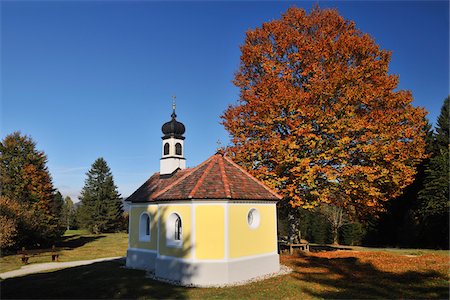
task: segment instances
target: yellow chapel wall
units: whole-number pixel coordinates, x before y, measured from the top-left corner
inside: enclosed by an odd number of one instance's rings
[[[277,238],[276,207],[275,203],[271,204],[230,204],[228,213],[229,235],[229,258],[237,258],[247,256],[258,255],[277,252]],[[247,218],[249,211],[253,208],[258,209],[260,216],[260,222],[258,228],[252,228],[248,225]]]
[[[159,248],[159,254],[162,255],[175,257],[182,258],[191,258],[192,245],[191,240],[192,233],[191,229],[192,225],[191,219],[192,207],[188,204],[179,204],[161,205],[160,203],[159,208],[160,221]],[[166,224],[169,217],[172,213],[176,213],[181,217],[182,223],[182,240],[181,247],[167,245],[166,232]]]
[[[158,226],[157,221],[157,205],[136,204],[134,205],[132,204],[130,208],[129,215],[130,224],[129,225],[129,248],[136,248],[148,250],[157,250]],[[149,213],[150,219],[150,241],[139,241],[139,229],[140,215],[145,212]]]
[[[225,258],[225,210],[224,205],[195,205],[195,257],[200,260],[221,260]]]

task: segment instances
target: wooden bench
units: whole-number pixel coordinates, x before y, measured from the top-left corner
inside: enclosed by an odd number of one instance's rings
[[[49,249],[40,249],[26,250],[25,247],[21,247],[23,248],[17,252],[21,257],[21,262],[25,265],[29,263],[29,261],[30,257],[37,256],[44,256],[48,255]],[[50,254],[52,263],[53,262],[58,262],[59,260],[59,255],[58,250],[54,247],[56,246],[52,246],[51,250],[51,254]]]
[[[299,249],[303,251],[309,251],[309,242],[305,240],[301,239],[300,243],[290,243],[286,241],[279,240],[278,242],[280,251],[285,251],[289,250],[289,254],[292,255],[294,251],[295,248]]]
[[[52,258],[52,262],[56,262],[54,261],[58,262],[59,260],[59,255],[56,251],[56,249],[54,245],[52,247],[52,252],[51,256]]]
[[[303,243],[293,244],[290,243],[286,245],[289,247],[289,251],[290,255],[292,255],[295,247],[303,251],[309,251],[309,243],[307,242]]]

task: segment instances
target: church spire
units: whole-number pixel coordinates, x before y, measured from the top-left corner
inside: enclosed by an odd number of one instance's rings
[[[163,124],[162,128],[162,132],[164,135],[162,138],[162,157],[160,161],[160,174],[162,175],[171,174],[178,169],[185,169],[184,146],[184,141],[185,137],[183,135],[185,132],[185,128],[184,124],[176,120],[176,96],[172,96],[172,109],[171,120]]]

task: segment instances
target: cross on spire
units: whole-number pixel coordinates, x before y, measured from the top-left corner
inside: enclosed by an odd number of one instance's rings
[[[176,118],[176,112],[175,114],[176,104],[176,97],[174,94],[172,97],[172,110],[173,108],[172,118]]]

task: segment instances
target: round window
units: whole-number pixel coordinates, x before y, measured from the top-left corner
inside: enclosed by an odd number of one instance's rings
[[[253,229],[258,227],[260,223],[260,215],[258,210],[254,208],[252,208],[248,213],[247,218],[247,222],[250,228],[254,228]]]

